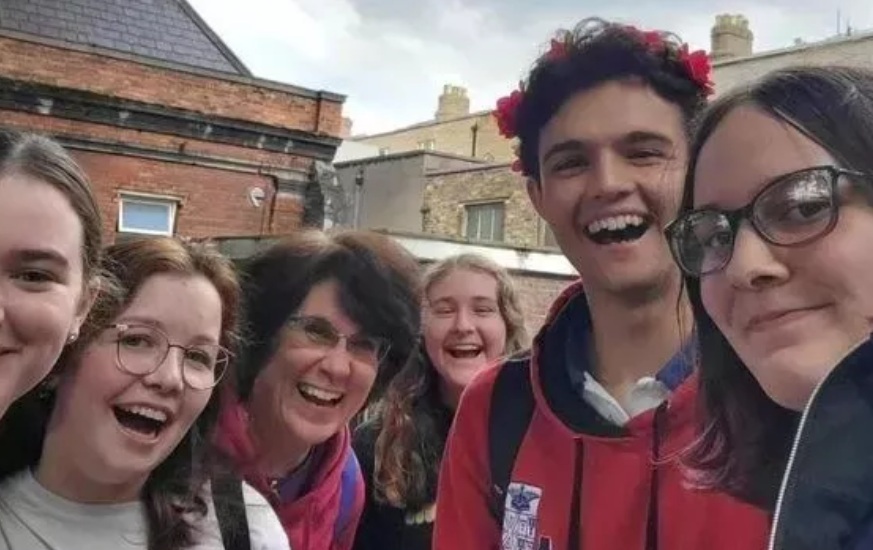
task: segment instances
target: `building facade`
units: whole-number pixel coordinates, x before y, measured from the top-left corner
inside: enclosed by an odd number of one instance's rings
[[[49,134],[65,145],[89,173],[103,214],[108,239],[133,235],[175,235],[197,237],[220,235],[259,235],[288,232],[305,223],[320,226],[323,220],[324,176],[340,142],[343,96],[331,92],[311,90],[255,78],[197,15],[185,0],[66,0],[4,0],[0,5],[0,126]]]
[[[428,234],[441,235],[473,242],[499,244],[528,248],[556,248],[554,237],[546,224],[541,220],[531,204],[526,187],[526,180],[511,170],[507,163],[432,172],[428,174],[422,207],[423,229]]]

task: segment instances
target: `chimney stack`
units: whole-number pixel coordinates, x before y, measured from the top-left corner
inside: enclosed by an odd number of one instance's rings
[[[470,114],[470,101],[467,95],[467,90],[463,87],[451,85],[445,85],[443,91],[438,100],[438,108],[435,114],[435,120],[440,121],[460,117]]]
[[[351,118],[347,117],[343,117],[342,120],[340,134],[340,139],[347,139],[351,137],[352,128],[353,126],[353,122]]]
[[[742,15],[721,14],[716,16],[716,21],[711,32],[711,58],[715,61],[727,59],[744,57],[752,55],[753,34],[749,27],[749,21]]]

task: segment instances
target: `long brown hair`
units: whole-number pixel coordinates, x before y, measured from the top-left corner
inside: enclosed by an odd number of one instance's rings
[[[94,305],[84,325],[80,339],[64,351],[49,379],[58,377],[63,369],[74,368],[82,353],[130,304],[143,284],[152,276],[165,273],[203,276],[214,285],[222,301],[221,345],[231,350],[235,350],[240,292],[236,275],[230,262],[205,245],[187,244],[172,238],[153,238],[126,242],[108,247],[102,266],[106,278]],[[211,473],[209,456],[211,435],[217,420],[219,401],[223,386],[233,380],[233,375],[226,375],[213,392],[204,410],[172,453],[149,475],[140,496],[145,506],[149,550],[174,550],[191,546],[196,540],[195,522],[207,514],[207,505],[202,493]],[[45,395],[48,387],[44,386],[31,392],[14,404],[5,418],[0,421],[0,448],[5,449],[0,458],[0,478],[4,478],[24,468],[35,465],[40,457],[48,423],[54,404],[54,397]]]
[[[419,359],[409,363],[389,385],[378,416],[380,428],[375,444],[374,489],[375,500],[400,508],[417,510],[431,503],[435,497],[436,479],[447,433],[436,417],[441,407],[438,393],[439,376],[421,343],[419,347]],[[506,355],[513,355],[523,350],[529,343],[520,302],[513,283],[507,271],[485,257],[473,254],[462,254],[445,259],[431,266],[423,278],[425,296],[432,286],[459,269],[488,274],[497,281],[499,310],[506,326]]]
[[[708,314],[702,302],[700,279],[686,277],[685,282],[697,325],[700,354],[700,381],[704,423],[702,436],[687,458],[694,480],[700,485],[727,491],[758,505],[773,508],[799,415],[780,406],[769,398]],[[866,173],[873,173],[873,73],[862,68],[833,67],[795,67],[772,72],[758,81],[721,97],[706,111],[690,150],[690,161],[681,210],[690,210],[694,204],[694,172],[701,149],[727,115],[739,107],[750,106],[758,109],[793,128],[825,149],[843,167]]]

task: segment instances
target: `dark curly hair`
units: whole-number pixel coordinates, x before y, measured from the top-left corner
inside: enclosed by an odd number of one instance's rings
[[[540,132],[567,100],[581,91],[586,91],[606,82],[634,78],[642,80],[665,100],[678,106],[681,110],[689,133],[694,119],[705,105],[708,90],[693,80],[679,54],[684,46],[676,35],[658,31],[664,48],[652,48],[640,39],[641,30],[596,18],[589,18],[581,21],[572,31],[558,30],[553,41],[563,47],[561,55],[544,55],[537,60],[523,85],[524,98],[516,115],[523,175],[538,180],[540,171],[538,153]]]
[[[391,343],[388,354],[380,366],[369,400],[377,398],[390,380],[402,369],[413,353],[420,331],[420,268],[414,257],[389,237],[370,231],[345,231],[330,235],[317,231],[303,231],[284,239],[250,259],[243,267],[243,311],[245,319],[245,332],[238,365],[238,391],[243,402],[249,400],[255,381],[273,354],[280,339],[281,330],[302,304],[314,286],[327,280],[337,280],[341,305],[345,312],[367,335],[385,338]]]

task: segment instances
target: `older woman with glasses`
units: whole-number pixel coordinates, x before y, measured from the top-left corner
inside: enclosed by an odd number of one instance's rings
[[[228,403],[222,414],[220,444],[240,473],[266,496],[278,513],[294,550],[344,550],[351,547],[364,502],[362,471],[350,446],[349,421],[408,360],[416,345],[420,328],[420,297],[417,262],[391,239],[374,233],[350,232],[327,236],[319,232],[303,232],[277,244],[252,259],[244,268],[244,308],[248,329],[239,362],[238,389],[240,401]]]
[[[870,335],[873,321],[873,248],[869,240],[873,234],[873,73],[853,68],[791,68],[770,74],[755,84],[720,97],[704,116],[692,148],[681,216],[665,229],[675,258],[683,272],[697,320],[703,404],[707,415],[701,439],[689,458],[694,478],[704,486],[726,490],[775,512],[770,549],[860,550],[873,547],[873,351]]]
[[[77,341],[68,347],[45,383],[13,405],[0,425],[0,548],[55,549],[65,548],[162,550],[240,548],[224,536],[232,531],[254,549],[288,549],[288,542],[280,523],[266,500],[250,486],[235,483],[246,505],[227,513],[212,479],[219,479],[209,467],[212,434],[218,416],[220,384],[231,380],[226,376],[236,332],[240,289],[231,263],[207,249],[165,237],[117,244],[109,248],[100,271],[107,276]]]

